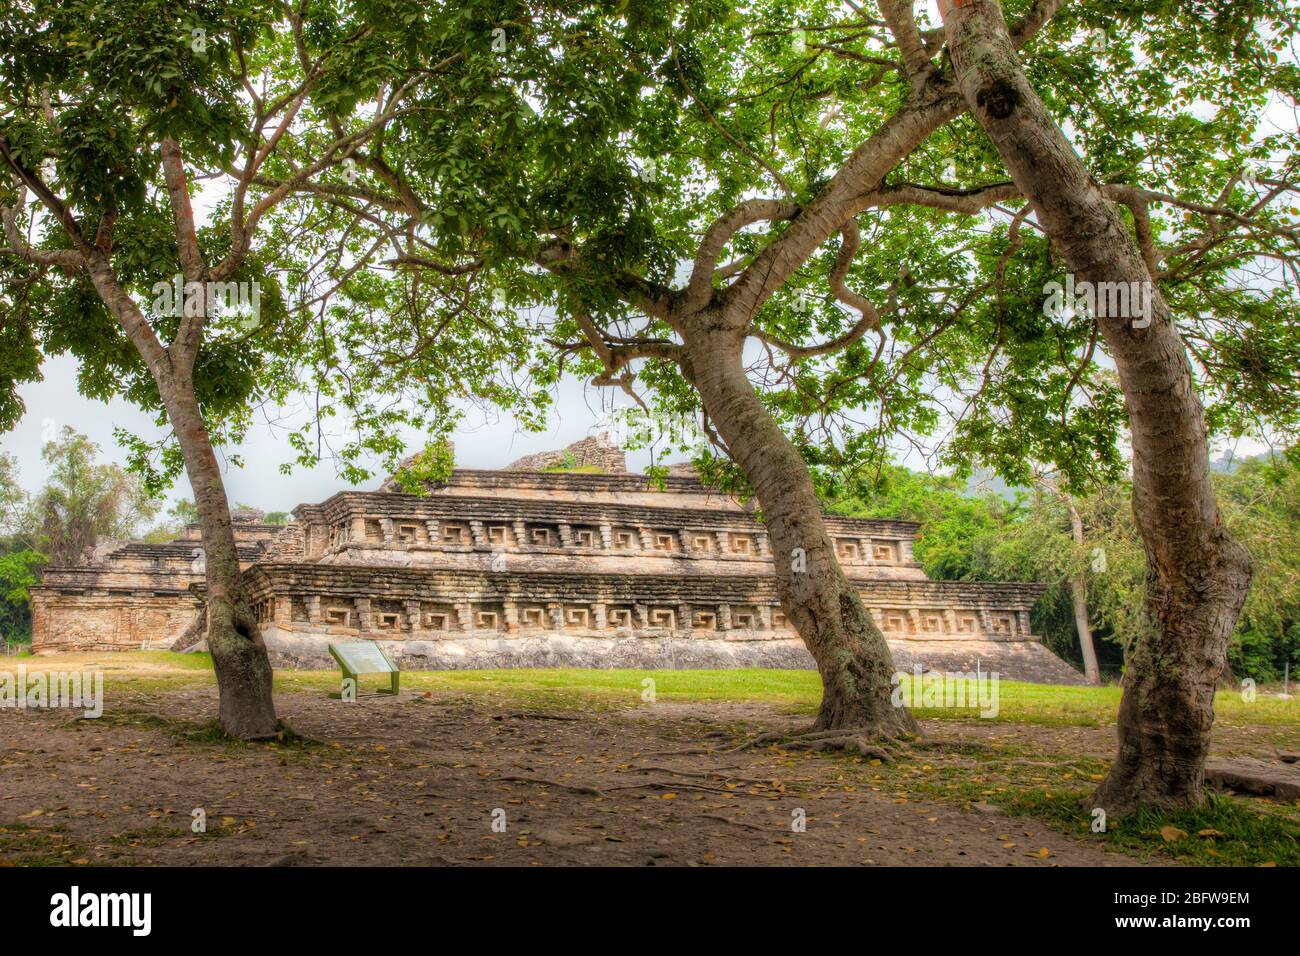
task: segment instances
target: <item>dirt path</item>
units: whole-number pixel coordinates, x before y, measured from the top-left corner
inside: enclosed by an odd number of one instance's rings
[[[0,711],[0,822],[60,859],[115,864],[200,864],[769,865],[776,864],[1131,865],[1136,861],[1050,830],[1035,821],[895,796],[871,786],[865,763],[767,750],[734,753],[698,752],[731,741],[730,731],[793,724],[761,705],[654,705],[630,712],[539,712],[453,697],[368,699],[349,705],[307,694],[281,694],[276,705],[297,731],[321,744],[272,748],[236,746],[178,735],[202,725],[216,709],[212,691],[156,694],[100,720],[73,720],[66,712]],[[191,833],[191,811],[205,810],[208,833]],[[802,812],[805,832],[791,829]]]

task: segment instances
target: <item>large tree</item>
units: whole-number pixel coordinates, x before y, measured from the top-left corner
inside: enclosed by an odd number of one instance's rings
[[[19,485],[16,460],[12,456],[0,454],[0,601],[0,629],[7,635],[30,636],[29,588],[38,583],[40,569],[44,564],[69,565],[77,562],[102,539],[127,539],[157,512],[158,504],[146,489],[140,477],[113,463],[100,463],[98,445],[68,426],[42,448],[42,455],[49,469],[48,479],[39,492],[31,496]]]
[[[1150,306],[1142,311],[1095,309],[1095,318],[1124,390],[1133,444],[1133,509],[1148,558],[1146,608],[1150,626],[1130,656],[1119,718],[1119,754],[1092,801],[1112,814],[1124,814],[1136,807],[1195,805],[1204,799],[1204,764],[1209,748],[1215,689],[1225,667],[1228,641],[1248,592],[1251,573],[1249,554],[1227,533],[1211,484],[1206,422],[1176,310],[1161,282],[1178,283],[1162,260],[1170,257],[1151,221],[1151,206],[1189,204],[1136,183],[1099,184],[1027,77],[996,0],[941,3],[952,61],[964,94],[1040,224],[1078,280],[1106,288],[1116,282],[1131,290],[1150,289]],[[1197,204],[1210,225],[1199,247],[1209,253],[1224,229],[1231,231],[1241,221],[1294,242],[1295,231],[1251,218],[1256,209],[1236,210],[1227,198],[1235,182],[1230,177],[1217,199]],[[1272,12],[1263,4],[1244,4],[1252,10],[1223,10],[1217,22],[1232,43],[1245,43],[1253,31],[1268,29],[1254,18]],[[1293,189],[1285,177],[1272,190],[1275,197]],[[1127,224],[1116,202],[1127,204],[1135,226]]]
[[[158,502],[147,491],[141,478],[114,464],[98,462],[99,447],[85,436],[66,426],[57,438],[46,443],[42,455],[50,469],[49,481],[31,503],[27,525],[51,563],[65,566],[75,563],[102,538],[121,539],[130,537],[158,512]]]
[[[419,128],[445,139],[438,154],[464,183],[494,171],[491,155],[457,153],[460,124],[474,125],[500,105],[502,55],[510,32],[534,13],[563,33],[579,13],[521,4],[344,3],[340,5],[136,0],[111,5],[83,0],[71,3],[23,2],[0,14],[0,158],[12,176],[0,189],[3,342],[12,348],[0,362],[0,424],[11,427],[22,409],[16,386],[37,376],[41,355],[71,352],[81,359],[80,388],[89,397],[123,396],[158,414],[167,436],[157,443],[118,433],[155,492],[183,470],[188,475],[205,546],[207,639],[219,681],[221,724],[232,734],[255,739],[277,732],[267,652],[240,588],[240,571],[217,447],[240,438],[256,404],[307,401],[307,424],[291,438],[300,463],[327,455],[326,421],[339,409],[354,412],[344,426],[361,437],[338,451],[344,477],[358,479],[362,452],[395,453],[399,423],[425,425],[437,440],[455,421],[454,401],[467,393],[526,414],[547,401],[505,367],[527,344],[521,331],[496,336],[472,310],[442,309],[435,330],[421,328],[426,294],[420,275],[379,276],[365,268],[386,249],[417,259],[423,247],[413,224],[380,221],[383,198],[363,174],[400,193],[403,184],[387,171],[385,152],[396,119],[420,113]],[[326,243],[330,226],[355,216],[368,226],[365,238]],[[511,88],[516,115],[504,119],[506,132],[517,131],[528,90]],[[381,372],[415,355],[423,367],[397,381]],[[302,193],[321,201],[308,215],[286,201]],[[534,45],[555,75],[573,69]],[[495,215],[484,225],[458,221],[460,231],[507,225]],[[346,300],[335,292],[339,276],[350,278]],[[456,291],[438,288],[440,304]]]
[[[299,186],[346,160],[349,151],[375,134],[402,106],[405,87],[381,88],[368,69],[375,61],[393,67],[399,22],[375,28],[350,9],[321,9],[308,30],[300,8],[277,4],[128,0],[112,4],[33,0],[9,5],[0,16],[0,162],[8,173],[0,190],[4,235],[3,336],[20,344],[18,365],[6,355],[5,424],[13,424],[15,382],[31,378],[38,353],[72,352],[80,358],[82,392],[99,399],[119,394],[157,413],[170,430],[154,483],[183,468],[193,489],[206,555],[206,633],[220,688],[220,723],[233,736],[262,739],[278,732],[269,662],[253,616],[240,590],[240,568],[216,443],[239,434],[251,402],[278,394],[266,356],[292,350],[295,331],[283,318],[274,248],[259,248],[259,235],[290,190],[261,184],[269,169]],[[302,167],[282,168],[282,146],[299,135],[296,125],[312,107],[348,118],[336,131],[308,145],[313,158]],[[379,108],[362,118],[351,107],[378,94]],[[211,215],[196,211],[196,180]]]

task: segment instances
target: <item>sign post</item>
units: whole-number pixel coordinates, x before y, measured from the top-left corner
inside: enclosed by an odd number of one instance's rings
[[[338,662],[343,675],[343,685],[346,691],[347,683],[352,681],[353,697],[359,696],[358,675],[390,674],[391,684],[389,688],[377,688],[376,693],[396,696],[399,692],[399,668],[391,662],[374,640],[343,643],[330,643],[329,648],[330,655]],[[347,696],[345,692],[329,695],[339,699]]]

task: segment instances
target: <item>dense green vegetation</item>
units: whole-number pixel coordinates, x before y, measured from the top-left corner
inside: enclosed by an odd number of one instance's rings
[[[1083,568],[1087,578],[1088,605],[1103,672],[1118,673],[1140,629],[1145,557],[1132,519],[1129,485],[1120,483],[1097,487],[1091,494],[1071,499],[1084,521],[1085,543],[1081,549],[1072,538],[1069,518],[1060,495],[1042,486],[1008,495],[974,491],[962,481],[891,466],[863,491],[838,498],[830,506],[834,512],[854,516],[913,520],[923,523],[915,554],[929,575],[937,579],[1037,581],[1048,586],[1032,613],[1035,629],[1055,652],[1078,665],[1080,653],[1068,585],[1069,578]],[[1230,648],[1229,660],[1236,677],[1280,681],[1288,661],[1294,676],[1300,661],[1300,458],[1294,454],[1253,459],[1214,475],[1220,504],[1232,533],[1250,550],[1256,566],[1252,589]]]
[[[20,480],[18,464],[14,456],[0,453],[0,642],[23,644],[32,639],[28,589],[38,583],[42,566],[74,563],[101,541],[141,537],[150,544],[170,541],[197,518],[194,502],[183,498],[167,511],[166,517],[149,531],[142,530],[158,515],[162,502],[149,494],[144,479],[117,464],[101,462],[101,449],[86,436],[66,427],[44,446],[42,456],[50,471],[48,481],[35,493],[27,491]],[[286,524],[291,518],[286,512],[271,512],[263,519],[272,524]]]
[[[158,502],[147,493],[141,480],[118,465],[99,461],[100,448],[85,436],[67,427],[44,445],[42,456],[49,469],[49,478],[36,494],[28,493],[20,483],[16,459],[10,455],[0,455],[0,641],[19,644],[31,641],[31,624],[28,589],[37,583],[43,565],[74,563],[102,540],[130,538],[158,512]]]

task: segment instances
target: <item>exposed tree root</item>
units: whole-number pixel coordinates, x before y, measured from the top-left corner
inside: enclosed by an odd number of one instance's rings
[[[717,794],[736,797],[757,797],[765,800],[770,799],[770,794],[759,794],[744,790],[709,786],[682,780],[650,780],[627,783],[617,783],[601,787],[588,784],[574,783],[522,775],[506,775],[493,778],[497,781],[527,783],[539,786],[558,788],[603,798],[608,798],[620,792],[644,789],[653,789],[673,791],[685,790]]]
[[[653,772],[659,772],[696,779],[720,779],[730,782],[735,782],[760,786],[770,786],[773,782],[771,778],[763,779],[735,775],[729,771],[739,769],[735,767],[722,767],[700,772],[657,766],[633,766],[625,770],[616,771],[620,773]]]
[[[834,750],[855,751],[862,756],[869,759],[877,759],[883,762],[891,762],[896,758],[898,751],[880,744],[872,743],[868,737],[852,735],[839,735],[831,737],[825,737],[815,740],[797,740],[783,745],[786,749],[824,751]]]
[[[494,715],[491,719],[495,721],[501,721],[510,719],[525,720],[580,721],[589,719],[586,715],[579,716],[537,712],[520,711]]]
[[[766,732],[747,739],[731,747],[720,749],[720,753],[731,753],[771,745],[793,751],[829,751],[840,750],[858,754],[869,759],[878,759],[884,762],[893,762],[911,737],[907,735],[894,736],[882,732],[875,728],[862,727],[858,728],[838,728],[827,730],[782,731]]]
[[[702,814],[703,819],[713,820],[733,825],[748,830],[756,832],[784,833],[785,831],[781,829],[769,827],[765,827],[729,818],[720,814]]]
[[[493,778],[505,782],[518,782],[569,790],[575,792],[601,797],[605,796],[605,792],[598,788],[583,784],[572,784],[543,778],[520,775],[505,775]]]

